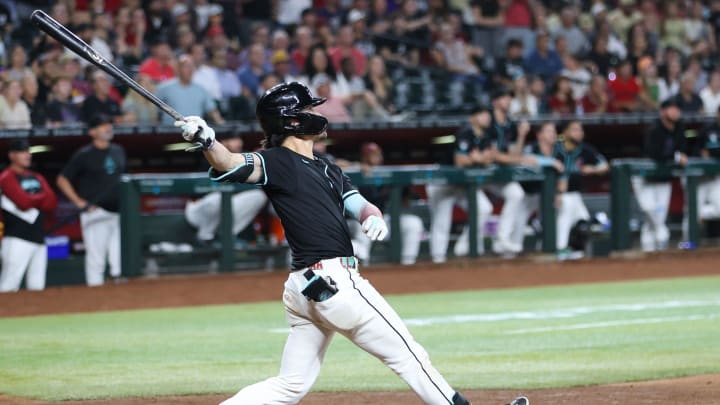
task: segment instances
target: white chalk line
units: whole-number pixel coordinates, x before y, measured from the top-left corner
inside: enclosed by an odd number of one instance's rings
[[[622,326],[641,324],[652,324],[672,322],[716,319],[718,315],[710,314],[692,315],[655,318],[645,318],[626,320],[599,322],[552,326],[553,327],[544,327],[521,329],[512,330],[504,333],[507,334],[516,334],[535,333],[561,331],[576,330]]]
[[[412,318],[404,319],[404,323],[409,326],[430,326],[442,324],[457,324],[491,322],[511,320],[540,320],[570,318],[579,317],[585,315],[599,313],[638,312],[660,309],[689,308],[720,306],[720,300],[670,300],[672,301],[626,304],[619,304],[562,308],[544,311],[521,311],[440,316],[436,317]],[[275,328],[268,330],[272,333],[288,333],[290,328]],[[670,319],[668,318],[643,318],[647,319]],[[628,320],[615,322],[632,322]],[[599,327],[603,327],[600,323],[596,323]],[[593,324],[576,324],[580,325],[595,325]],[[574,325],[564,325],[569,328]],[[606,326],[614,326],[612,323]],[[524,333],[514,331],[512,333]],[[577,328],[582,329],[582,326]]]

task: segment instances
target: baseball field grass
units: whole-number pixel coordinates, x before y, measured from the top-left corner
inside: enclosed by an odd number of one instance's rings
[[[386,297],[408,323],[417,340],[426,347],[434,363],[454,386],[464,389],[565,387],[720,372],[720,277],[709,277],[618,283],[390,296]],[[281,302],[10,318],[0,319],[0,394],[52,400],[219,393],[233,393],[247,384],[272,376],[277,372],[287,331]],[[403,382],[376,360],[337,335],[331,346],[314,390],[331,391],[407,389]]]

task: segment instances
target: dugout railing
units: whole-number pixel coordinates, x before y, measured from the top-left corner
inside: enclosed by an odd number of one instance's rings
[[[552,169],[540,170],[526,167],[494,166],[484,168],[460,169],[435,165],[417,166],[395,166],[377,167],[368,172],[348,170],[347,174],[356,185],[385,186],[391,188],[387,211],[391,214],[390,230],[393,236],[390,241],[391,260],[400,262],[401,249],[400,214],[402,207],[402,190],[405,186],[436,184],[448,184],[466,188],[467,193],[470,234],[470,257],[477,257],[477,222],[471,219],[477,216],[476,188],[491,184],[499,184],[516,181],[541,183],[541,220],[543,224],[555,224],[554,204],[556,175]],[[221,220],[218,234],[220,239],[219,260],[219,271],[229,271],[233,269],[235,243],[232,231],[232,219],[231,196],[235,193],[256,186],[227,183],[214,183],[203,173],[183,174],[146,174],[124,175],[121,184],[121,250],[123,273],[130,276],[140,275],[143,267],[143,232],[144,223],[141,211],[141,199],[142,195],[163,196],[194,195],[216,192],[221,192]],[[555,226],[543,226],[542,245],[544,251],[552,253],[555,249]]]

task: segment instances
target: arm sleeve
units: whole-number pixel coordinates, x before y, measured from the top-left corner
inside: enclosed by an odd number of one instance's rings
[[[21,188],[15,176],[6,172],[0,178],[0,187],[2,194],[11,200],[19,209],[24,211],[29,209],[34,208],[35,202],[33,198]]]
[[[49,185],[44,177],[38,174],[36,177],[42,186],[43,192],[42,191],[43,198],[39,201],[38,208],[44,211],[54,211],[57,207],[57,197],[55,193]]]

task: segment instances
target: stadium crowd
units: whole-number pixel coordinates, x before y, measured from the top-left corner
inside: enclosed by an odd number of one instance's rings
[[[661,1],[445,0],[249,0],[232,1],[122,0],[60,0],[51,4],[49,15],[66,25],[113,63],[136,76],[137,80],[186,115],[203,115],[220,124],[226,120],[252,120],[254,101],[266,89],[279,82],[299,80],[330,101],[321,109],[334,123],[368,119],[401,120],[426,107],[438,111],[468,111],[473,103],[488,103],[491,92],[500,85],[513,91],[511,117],[555,113],[559,115],[656,111],[662,101],[674,97],[684,112],[715,114],[720,103],[720,72],[715,65],[720,24],[720,1],[678,0]],[[116,124],[169,124],[142,98],[124,88],[116,88],[108,77],[33,27],[28,20],[34,2],[1,2],[0,13],[3,25],[0,55],[3,82],[0,100],[0,127],[9,128],[70,125],[87,121],[98,112],[112,115]]]

